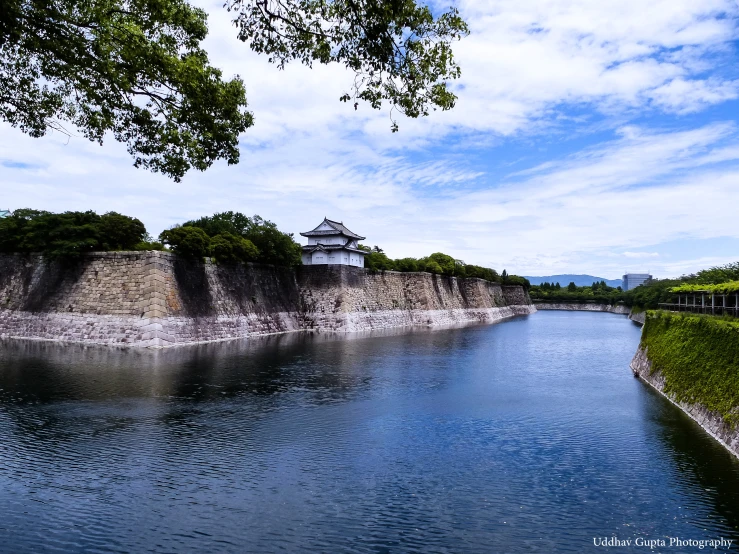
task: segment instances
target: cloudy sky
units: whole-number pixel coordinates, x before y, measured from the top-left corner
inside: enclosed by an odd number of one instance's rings
[[[36,140],[0,124],[0,208],[117,211],[140,218],[153,235],[176,223],[218,211],[236,210],[273,220],[285,231],[297,233],[314,228],[325,216],[339,220],[393,257],[420,256],[441,250],[465,261],[519,274],[588,273],[613,279],[626,271],[648,270],[662,278],[739,260],[739,62],[736,45],[739,8],[734,0],[529,0],[463,0],[458,5],[472,32],[454,48],[464,76],[453,86],[459,97],[456,109],[420,120],[399,120],[400,133],[391,134],[389,114],[361,105],[358,111],[337,100],[351,85],[351,75],[339,67],[304,68],[296,65],[280,71],[238,41],[222,0],[197,0],[210,13],[206,48],[226,76],[242,75],[256,123],[241,139],[242,161],[237,167],[219,163],[205,173],[190,173],[180,184],[133,167],[124,147],[110,140],[102,148],[81,138],[52,135]]]

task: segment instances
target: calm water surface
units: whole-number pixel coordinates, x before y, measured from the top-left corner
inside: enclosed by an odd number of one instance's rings
[[[7,342],[0,346],[0,551],[15,552],[604,552],[593,545],[593,537],[646,538],[739,538],[739,463],[677,409],[631,376],[628,366],[641,331],[622,315],[579,312],[543,312],[497,325],[342,340],[300,335],[166,351],[144,352]],[[699,552],[698,548],[656,548],[654,552]],[[649,548],[618,548],[616,552],[647,552]]]

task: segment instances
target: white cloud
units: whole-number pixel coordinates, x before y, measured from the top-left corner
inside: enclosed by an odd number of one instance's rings
[[[256,123],[242,138],[242,163],[234,168],[220,163],[204,174],[192,173],[179,183],[133,168],[124,147],[109,140],[103,148],[79,138],[53,136],[33,140],[6,126],[0,126],[0,170],[0,208],[30,206],[52,210],[75,209],[115,210],[141,217],[153,233],[185,219],[227,209],[261,214],[293,233],[313,227],[324,215],[339,218],[396,257],[446,251],[465,260],[521,273],[596,272],[604,276],[621,275],[624,260],[659,253],[648,259],[653,272],[683,272],[730,260],[719,256],[668,257],[659,244],[683,238],[738,237],[731,210],[716,210],[716,206],[739,205],[739,138],[734,124],[704,120],[690,128],[678,116],[737,98],[737,81],[719,70],[726,60],[735,65],[737,4],[728,1],[542,0],[537,2],[465,0],[459,4],[473,31],[454,49],[463,68],[463,79],[454,85],[459,97],[456,109],[418,121],[400,120],[401,133],[390,134],[388,114],[361,106],[358,111],[337,101],[352,79],[342,67],[306,68],[294,65],[281,72],[234,38],[236,32],[220,1],[201,0],[211,15],[206,47],[227,76],[238,73],[244,78]],[[538,154],[539,146],[562,143],[571,129],[584,133],[618,128],[617,139],[588,145],[573,153]],[[516,139],[531,143],[531,159],[545,160],[521,172],[520,148],[511,160],[505,147]],[[660,132],[633,122],[644,114],[667,114]]]
[[[681,112],[736,96],[737,83],[719,78],[707,79],[693,73],[705,69],[697,63],[709,53],[713,55],[736,37],[736,3],[725,1],[659,1],[646,4],[640,0],[606,1],[560,1],[522,2],[511,0],[496,2],[494,8],[486,1],[468,0],[462,3],[462,11],[471,23],[472,34],[455,49],[463,68],[459,107],[450,117],[455,124],[507,134],[518,131],[531,120],[546,115],[546,109],[564,103],[592,103],[602,111],[646,106],[652,99],[660,109]],[[685,48],[689,49],[689,55],[678,55]],[[686,94],[682,100],[679,96],[681,86]]]
[[[655,258],[659,257],[659,253],[655,252],[635,252],[627,251],[622,253],[624,257],[631,258]]]
[[[430,197],[417,189],[403,188],[403,201],[386,196],[368,213],[348,207],[344,219],[370,236],[370,243],[383,245],[390,255],[399,257],[442,250],[473,263],[488,264],[526,274],[578,271],[591,272],[597,266],[605,276],[620,275],[624,267],[610,252],[622,252],[622,258],[652,259],[652,271],[667,271],[676,266],[675,259],[662,260],[656,252],[637,252],[634,248],[646,248],[686,236],[706,239],[717,236],[739,238],[731,211],[716,210],[716,206],[739,204],[739,155],[735,155],[731,167],[719,169],[707,162],[719,158],[724,164],[739,141],[731,125],[713,125],[685,132],[646,133],[633,129],[627,136],[574,156],[546,164],[524,174],[512,174],[496,182],[490,175],[483,178],[490,186],[481,190],[462,190],[453,195]],[[365,181],[368,192],[375,186],[371,176]],[[381,214],[383,225],[377,226],[377,214]]]
[[[390,122],[387,112],[378,113],[363,104],[357,112],[348,104],[338,103],[338,97],[349,88],[353,77],[341,67],[316,66],[313,71],[295,64],[280,72],[235,39],[236,31],[220,1],[200,0],[201,5],[209,11],[211,34],[205,43],[215,62],[229,74],[240,73],[246,81],[250,103],[256,114],[257,126],[246,134],[248,144],[284,139],[292,131],[311,133],[323,128],[364,133],[364,139],[377,148],[404,147],[419,140],[442,136],[453,130],[492,132],[504,136],[539,129],[541,118],[556,122],[560,105],[590,105],[605,114],[651,107],[667,112],[684,113],[736,97],[739,82],[718,75],[704,76],[716,56],[731,57],[732,41],[737,38],[736,18],[739,10],[731,0],[660,0],[646,4],[640,0],[605,0],[597,3],[587,0],[542,0],[537,2],[470,0],[458,2],[462,14],[470,24],[472,34],[455,45],[455,54],[463,69],[462,79],[452,84],[460,98],[454,110],[419,121],[401,119],[401,135],[388,137]]]
[[[677,78],[649,92],[650,97],[656,105],[682,114],[697,111],[708,105],[719,103],[737,98],[739,89],[739,81],[686,80],[681,78]]]

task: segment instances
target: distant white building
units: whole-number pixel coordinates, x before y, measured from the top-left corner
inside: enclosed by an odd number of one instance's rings
[[[10,216],[12,212],[9,210],[4,210],[0,209],[0,218],[10,217],[8,216]]]
[[[324,218],[323,222],[310,232],[299,233],[303,236],[308,238],[308,245],[302,246],[302,261],[304,265],[318,265],[325,264],[348,265],[359,267],[364,267],[364,259],[366,252],[358,248],[358,241],[366,239],[347,229],[342,222],[337,222]]]
[[[647,273],[643,274],[632,273],[628,273],[623,275],[622,280],[622,291],[630,290],[652,279],[651,275]]]

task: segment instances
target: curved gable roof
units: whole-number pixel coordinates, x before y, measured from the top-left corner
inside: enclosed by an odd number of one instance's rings
[[[342,222],[338,222],[324,218],[324,221],[311,231],[300,233],[301,236],[309,237],[312,236],[320,236],[341,235],[360,240],[364,240],[366,237],[361,236],[354,233],[344,226]]]

